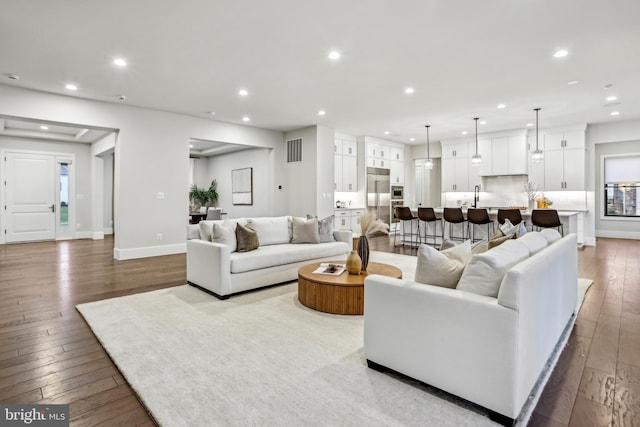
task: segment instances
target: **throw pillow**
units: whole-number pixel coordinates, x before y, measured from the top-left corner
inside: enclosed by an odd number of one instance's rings
[[[513,266],[529,257],[529,252],[525,245],[515,240],[509,240],[500,246],[481,254],[473,255],[464,270],[456,288],[457,289],[491,297],[497,297],[502,280],[507,271]]]
[[[291,243],[297,244],[306,243],[320,243],[320,239],[318,229],[318,222],[317,218],[308,219],[295,217],[293,219],[293,235]]]
[[[318,224],[319,238],[320,243],[334,242],[335,240],[333,233],[334,229],[333,228],[334,223],[335,215],[330,216],[325,218],[321,220],[318,220]],[[318,218],[307,214],[307,220],[314,218]]]
[[[417,266],[415,276],[415,281],[421,283],[450,288],[455,288],[461,276],[466,264],[472,256],[470,242],[466,241],[451,248],[441,251],[424,244],[419,246],[417,257]]]
[[[221,222],[217,222],[213,224],[213,229],[212,242],[226,245],[230,247],[230,253],[236,252],[237,248],[236,225],[230,221],[225,220]]]
[[[516,233],[515,232],[508,235],[503,236],[495,239],[489,240],[488,245],[488,249],[491,249],[496,247],[500,245],[508,240],[517,238],[516,237]]]
[[[444,239],[441,244],[440,249],[440,251],[442,251],[453,247],[457,245],[456,244],[454,241],[448,239]]]
[[[254,250],[259,247],[259,241],[258,236],[250,223],[244,226],[238,223],[235,231],[237,243],[237,252],[245,252]]]
[[[260,244],[262,246],[278,244],[290,243],[288,216],[283,216],[281,217],[261,217],[249,219],[248,222],[251,223],[253,228],[259,236]]]
[[[198,224],[200,235],[200,239],[203,240],[207,241],[211,241],[213,232],[213,221],[207,221],[203,220],[198,223]]]
[[[519,238],[523,236],[527,233],[526,227],[524,223],[525,222],[522,222],[516,226],[517,228],[516,235],[517,233],[517,238]]]
[[[489,249],[487,240],[482,240],[480,241],[475,243],[471,245],[471,249],[472,255],[473,255],[485,252]]]
[[[505,222],[499,228],[505,236],[517,232],[517,226],[512,224],[510,220],[507,218],[505,218]]]

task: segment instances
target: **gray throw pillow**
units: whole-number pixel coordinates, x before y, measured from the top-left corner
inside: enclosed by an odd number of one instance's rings
[[[259,240],[256,231],[252,227],[250,223],[245,226],[243,226],[239,223],[238,223],[235,230],[237,243],[237,252],[245,252],[254,250],[259,247]]]
[[[319,242],[321,243],[334,242],[335,240],[333,233],[333,227],[335,215],[330,216],[318,221]],[[318,218],[307,214],[307,220],[314,218]]]
[[[297,244],[304,243],[320,243],[320,240],[318,228],[318,222],[317,218],[306,219],[295,217],[293,219],[293,237],[291,243]]]

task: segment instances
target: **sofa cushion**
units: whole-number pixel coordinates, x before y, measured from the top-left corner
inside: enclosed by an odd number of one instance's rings
[[[525,235],[519,238],[518,241],[526,245],[529,251],[530,255],[532,255],[547,247],[548,244],[546,238],[538,232],[530,232]]]
[[[488,240],[482,240],[471,244],[471,251],[472,255],[475,254],[484,252],[488,250]],[[444,239],[440,247],[440,251],[442,251],[453,247],[457,245],[457,243],[453,241],[448,239]]]
[[[226,220],[204,220],[200,221],[198,225],[200,233],[200,239],[202,240],[211,241],[213,233],[213,224],[216,222],[220,223]],[[241,223],[242,225],[246,225],[247,221],[245,218],[237,218],[233,219],[228,219],[225,221],[229,221],[234,224]]]
[[[547,240],[548,244],[551,244],[561,239],[562,237],[560,233],[556,230],[554,229],[548,228],[540,231],[540,235],[541,233]]]
[[[337,242],[317,244],[289,244],[262,246],[255,251],[244,253],[237,252],[230,255],[230,269],[231,273],[239,273],[298,262],[300,262],[335,256],[337,260],[344,260],[349,249],[349,245],[344,242]]]
[[[491,249],[496,247],[500,245],[508,240],[515,239],[516,237],[516,233],[512,233],[510,234],[505,236],[494,238],[488,241],[488,249]]]
[[[293,219],[293,236],[291,242],[295,244],[310,243],[320,243],[320,240],[318,228],[318,222],[317,218],[312,218],[308,219],[295,217]]]
[[[230,252],[235,252],[237,249],[236,224],[232,222],[227,220],[221,221],[215,221],[213,224],[213,230],[212,241],[220,244],[224,244],[230,247]]]
[[[464,269],[466,264],[472,256],[470,241],[466,241],[447,249],[439,251],[425,244],[421,245],[418,250],[417,259],[417,264],[415,276],[415,281],[421,283],[450,288],[455,288],[458,281]]]
[[[464,270],[457,285],[457,289],[492,297],[497,297],[502,279],[508,269],[519,262],[529,257],[529,252],[526,246],[522,243],[516,240],[509,240],[499,246],[489,250],[486,252],[472,256]]]
[[[289,226],[289,217],[285,216],[280,217],[266,217],[252,218],[248,220],[258,235],[260,246],[266,246],[276,244],[290,243]]]
[[[256,250],[259,246],[259,239],[257,234],[253,228],[252,224],[247,224],[245,227],[241,224],[237,224],[235,232],[236,236],[237,244],[237,252],[246,252]]]
[[[333,226],[335,218],[335,214],[328,217],[318,221],[319,240],[321,244],[322,243],[332,242],[336,240],[335,239],[333,233]]]

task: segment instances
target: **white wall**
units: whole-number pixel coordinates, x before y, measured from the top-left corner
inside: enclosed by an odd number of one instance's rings
[[[113,234],[113,190],[114,154],[110,153],[102,156],[104,162],[103,165],[103,222],[104,234]]]
[[[186,247],[185,228],[187,221],[189,166],[189,139],[194,138],[270,148],[282,145],[283,133],[221,122],[118,104],[94,101],[21,89],[0,84],[0,114],[91,126],[118,130],[115,154],[114,210],[115,238],[114,257],[124,259],[184,252]],[[89,197],[88,191],[91,179],[77,181],[79,185],[77,192]],[[87,219],[80,217],[78,222],[89,221],[92,215],[89,211]],[[164,199],[156,197],[159,192],[164,193]],[[162,234],[162,240],[157,240],[157,234]]]
[[[276,181],[276,185],[283,185],[282,193],[286,198],[286,206],[280,210],[280,215],[304,216],[307,214],[315,214],[317,206],[316,191],[317,159],[316,149],[317,137],[317,128],[314,126],[296,130],[285,133],[283,146],[281,147],[281,151],[276,151],[273,155],[281,155],[285,162],[282,171],[282,179]],[[302,138],[303,151],[302,156],[302,161],[294,163],[286,163],[286,141],[295,139]],[[331,169],[331,181],[333,184],[333,166]]]
[[[333,214],[335,205],[333,197],[334,191],[335,165],[335,156],[334,152],[335,134],[334,129],[322,126],[317,126],[317,144],[316,149],[317,153],[316,186],[316,210],[312,213],[320,218],[324,218]]]
[[[588,192],[590,196],[588,201],[590,212],[585,223],[585,228],[594,229],[596,237],[611,237],[640,239],[640,219],[602,219],[603,205],[603,196],[601,173],[600,168],[601,156],[609,154],[640,153],[640,120],[633,120],[606,124],[590,125],[587,131],[587,142],[588,146],[587,157],[587,168],[586,175]]]
[[[11,149],[46,152],[50,153],[75,154],[75,163],[74,167],[76,186],[76,199],[69,201],[76,203],[75,219],[76,225],[75,233],[87,237],[90,235],[91,230],[92,212],[91,208],[92,204],[91,191],[91,148],[90,144],[53,142],[0,136],[0,148],[5,149]],[[0,168],[4,166],[4,162],[0,162]]]
[[[208,158],[207,162],[206,187],[210,185],[211,180],[216,179],[219,196],[217,205],[223,208],[223,212],[227,212],[227,218],[269,216],[273,214],[273,174],[274,168],[273,149],[252,149]],[[231,170],[253,167],[253,205],[233,205],[231,193]]]

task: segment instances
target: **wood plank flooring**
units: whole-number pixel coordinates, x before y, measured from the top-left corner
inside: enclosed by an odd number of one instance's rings
[[[186,258],[185,254],[117,262],[112,258],[113,240],[109,238],[102,241],[81,240],[10,245],[0,245],[0,403],[69,403],[73,426],[106,425],[154,425],[153,421],[111,361],[75,308],[75,304],[185,284],[186,280]],[[640,241],[609,239],[598,239],[598,246],[579,250],[580,276],[594,279],[572,335],[534,413],[530,426],[640,426]],[[392,240],[386,237],[370,238],[371,249],[413,255],[417,250],[407,247],[394,248]]]

